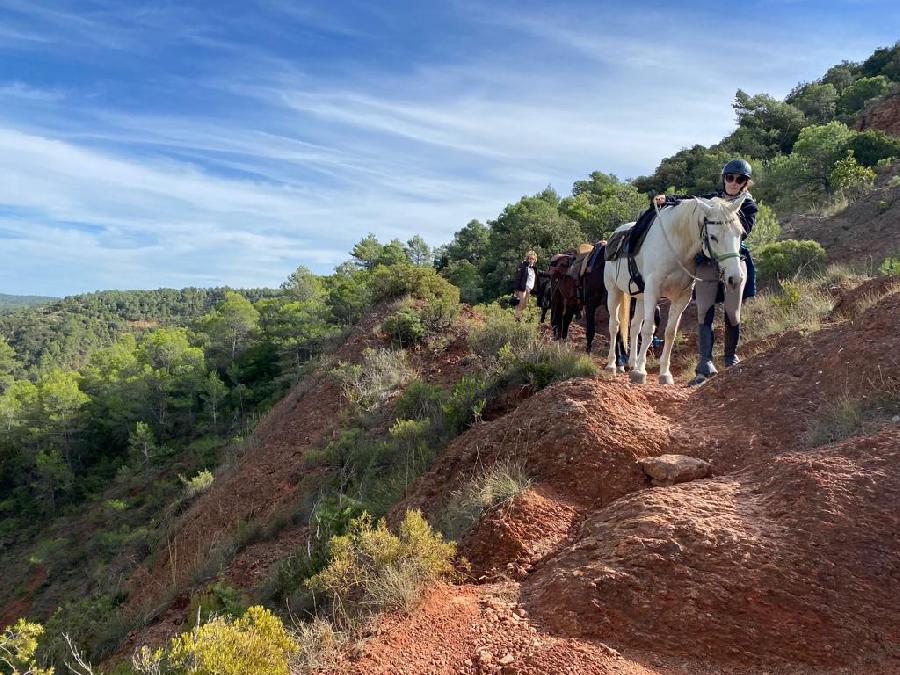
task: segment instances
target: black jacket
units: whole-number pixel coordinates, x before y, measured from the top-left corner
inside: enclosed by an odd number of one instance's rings
[[[515,290],[519,292],[527,290],[528,270],[530,266],[527,260],[524,260],[518,267],[516,271],[515,284]]]

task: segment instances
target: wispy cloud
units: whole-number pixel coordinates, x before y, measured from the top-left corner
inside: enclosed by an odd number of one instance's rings
[[[391,8],[354,1],[327,5],[261,0],[214,12],[201,3],[125,4],[93,0],[78,6],[8,0],[0,4],[0,54],[13,75],[0,85],[0,291],[60,294],[97,288],[195,284],[274,285],[301,263],[325,273],[367,232],[405,239],[417,232],[438,244],[471,218],[491,219],[508,203],[551,183],[564,193],[573,181],[598,168],[627,177],[652,170],[660,158],[686,145],[715,142],[733,126],[730,102],[737,87],[782,95],[798,80],[813,77],[842,58],[858,58],[886,40],[865,21],[830,15],[819,6],[816,35],[806,30],[807,17],[776,8],[778,26],[749,11],[739,21],[698,5],[672,10],[642,3],[625,9],[583,2],[559,4],[552,11],[537,3],[455,3]],[[740,33],[741,57],[732,56],[735,35]],[[884,3],[881,18],[898,15]]]

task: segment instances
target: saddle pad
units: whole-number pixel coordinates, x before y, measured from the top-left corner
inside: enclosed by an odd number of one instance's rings
[[[616,260],[625,255],[624,246],[630,237],[631,227],[614,233],[609,239],[606,245],[605,252],[605,258],[607,261]]]
[[[590,256],[590,251],[579,253],[570,264],[568,269],[567,274],[574,279],[577,280],[582,276],[584,269]]]

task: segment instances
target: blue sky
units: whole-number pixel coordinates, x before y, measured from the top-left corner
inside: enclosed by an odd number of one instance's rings
[[[301,263],[323,274],[348,257],[347,250],[370,230],[384,240],[420,233],[433,245],[445,242],[471,218],[493,219],[507,203],[552,185],[562,193],[594,169],[629,177],[651,172],[661,158],[685,146],[714,143],[735,126],[730,104],[737,88],[783,97],[796,82],[813,79],[842,59],[860,60],[900,37],[900,4],[894,1],[694,3],[608,2],[296,2],[277,0],[147,2],[0,0],[0,292],[58,295],[109,288],[276,285]]]

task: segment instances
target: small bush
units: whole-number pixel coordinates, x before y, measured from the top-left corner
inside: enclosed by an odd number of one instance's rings
[[[295,639],[299,649],[296,654],[291,660],[291,664],[295,670],[302,673],[317,672],[333,668],[337,662],[342,648],[349,639],[346,635],[336,630],[332,623],[319,617],[314,617],[312,621],[299,625],[296,630]]]
[[[413,372],[407,360],[405,352],[385,349],[366,349],[363,353],[363,361],[361,365],[351,364],[341,364],[332,371],[340,382],[345,396],[350,402],[365,410],[371,410],[389,398],[412,377]]]
[[[749,247],[754,250],[758,247],[776,242],[781,237],[782,229],[775,213],[768,205],[760,202],[758,206],[759,210],[757,216],[756,222],[746,242]]]
[[[538,339],[533,326],[515,321],[514,314],[495,305],[491,305],[483,308],[486,318],[485,323],[481,326],[473,326],[469,332],[468,340],[471,351],[486,360],[490,361],[496,359],[503,347],[508,347],[515,352],[522,352]]]
[[[371,272],[368,282],[368,289],[373,302],[380,302],[402,297],[406,295],[425,300],[444,299],[459,303],[459,289],[441,276],[432,268],[402,263],[393,265],[379,265]]]
[[[430,384],[418,379],[413,379],[409,383],[400,397],[396,400],[395,409],[398,418],[415,419],[429,419],[439,414],[447,397],[445,389],[438,385]]]
[[[453,492],[441,520],[441,529],[450,539],[457,539],[479,521],[483,513],[498,506],[509,503],[531,485],[531,481],[522,463],[508,459],[496,463],[486,471],[470,479],[458,490]]]
[[[253,606],[239,619],[220,616],[207,623],[173,638],[165,649],[151,650],[144,645],[134,656],[132,664],[136,672],[151,675],[162,673],[201,675],[289,675],[289,658],[298,652],[298,646],[284,627],[280,619],[263,607]]]
[[[220,615],[227,615],[238,619],[248,610],[240,591],[222,582],[216,582],[200,593],[193,596],[189,605],[187,616],[188,621],[195,621],[199,613],[201,622],[207,622]]]
[[[385,319],[382,325],[382,330],[391,337],[392,342],[401,348],[413,346],[423,341],[428,332],[422,320],[422,315],[413,306],[405,306]]]
[[[53,675],[54,668],[40,668],[35,661],[35,652],[38,645],[38,641],[44,633],[44,627],[36,623],[30,623],[20,618],[16,623],[6,628],[0,635],[0,671],[12,675]]]
[[[814,447],[831,443],[847,438],[859,435],[900,413],[900,391],[876,391],[864,398],[852,398],[845,394],[823,404],[814,416],[807,433],[807,442]]]
[[[811,240],[785,240],[762,246],[755,254],[760,282],[771,283],[781,280],[796,278],[809,278],[821,274],[824,270],[827,259],[827,255],[824,249],[818,242]]]
[[[427,584],[452,572],[456,546],[454,542],[445,542],[439,533],[435,533],[419,511],[407,511],[396,536],[389,531],[383,518],[377,524],[365,513],[353,522],[347,535],[333,537],[329,545],[330,562],[324,570],[308,580],[307,585],[312,591],[323,595],[331,601],[332,613],[337,626],[351,626],[369,614],[383,610],[408,609],[420,595]]]
[[[428,333],[432,334],[449,329],[453,324],[460,312],[460,305],[458,299],[443,297],[438,297],[428,301],[421,310],[421,320]]]
[[[879,267],[879,274],[885,276],[900,275],[900,257],[894,256],[889,256],[884,259]]]
[[[192,498],[207,491],[212,485],[214,481],[214,476],[209,470],[203,469],[196,475],[189,479],[185,479],[184,477],[179,475],[179,478],[185,487],[185,494],[188,499]]]
[[[508,347],[501,349],[500,365],[504,369],[502,380],[508,383],[527,383],[540,390],[552,383],[576,377],[594,377],[598,372],[598,368],[592,359],[584,353],[577,352],[567,345],[555,343],[534,342],[529,348],[518,354]]]

